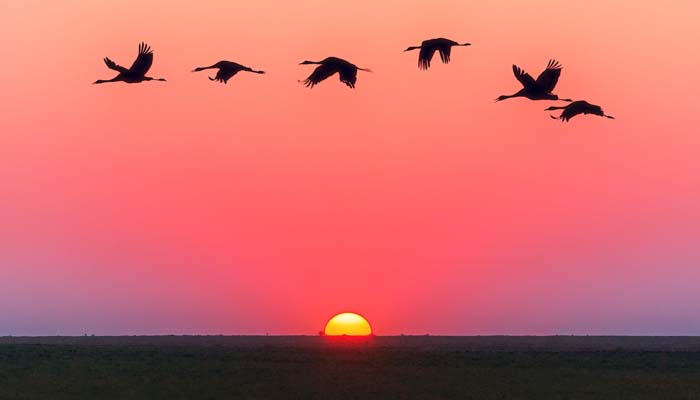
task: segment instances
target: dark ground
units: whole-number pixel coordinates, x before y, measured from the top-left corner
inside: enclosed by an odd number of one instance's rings
[[[162,336],[158,337],[0,337],[0,399],[394,399],[700,399],[700,337],[400,337],[344,338],[298,337]]]

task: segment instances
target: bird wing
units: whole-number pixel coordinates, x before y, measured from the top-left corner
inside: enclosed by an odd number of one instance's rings
[[[582,108],[578,107],[566,107],[562,112],[560,119],[561,119],[567,122],[575,116],[585,112]]]
[[[526,89],[530,88],[536,85],[535,81],[530,74],[526,72],[522,69],[517,66],[518,65],[513,65],[513,71],[516,78]]]
[[[336,67],[327,63],[323,63],[314,69],[310,76],[303,82],[307,87],[312,87],[339,71]]]
[[[605,116],[605,114],[603,110],[600,106],[592,104],[586,102],[586,103],[582,105],[582,109],[583,110],[579,111],[586,115],[591,114],[599,116]]]
[[[536,83],[547,93],[551,93],[555,88],[560,76],[562,67],[558,61],[554,60],[550,60],[547,67],[538,77]]]
[[[339,78],[341,82],[342,82],[351,88],[354,88],[357,80],[357,68],[355,67],[348,66],[339,70]]]
[[[438,49],[443,63],[447,64],[450,62],[450,58],[452,45],[451,44],[447,44],[439,47]]]
[[[237,74],[238,70],[239,69],[227,68],[220,68],[216,75],[215,80],[217,80],[226,83],[232,77]]]
[[[147,73],[151,66],[153,62],[153,53],[150,47],[146,44],[142,42],[139,46],[139,52],[137,57],[133,64],[130,68],[129,71],[134,74],[138,75],[143,76]]]
[[[418,64],[420,69],[426,70],[430,67],[431,61],[436,50],[436,46],[427,45],[429,46],[423,45],[420,50],[419,55],[419,59]]]
[[[603,113],[602,107],[598,105],[593,104],[586,102],[582,102],[582,106],[584,109],[586,114],[593,114],[602,115]]]
[[[108,68],[117,71],[121,73],[128,71],[126,68],[117,64],[113,61],[107,57],[103,59]]]

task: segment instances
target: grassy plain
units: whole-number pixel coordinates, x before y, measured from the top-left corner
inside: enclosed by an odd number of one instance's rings
[[[0,399],[373,399],[700,399],[700,337],[581,337],[563,336],[541,337],[458,337],[410,336],[365,338],[217,336],[131,336],[127,337],[0,337]]]

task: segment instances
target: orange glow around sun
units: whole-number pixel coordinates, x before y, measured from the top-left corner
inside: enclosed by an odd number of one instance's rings
[[[368,321],[362,316],[358,314],[346,312],[346,313],[337,314],[327,322],[324,332],[326,336],[367,336],[372,334],[372,329]]]

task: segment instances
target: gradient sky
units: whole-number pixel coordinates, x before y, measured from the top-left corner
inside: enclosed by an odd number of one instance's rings
[[[700,7],[696,1],[467,1],[357,0],[349,4],[322,1],[122,1],[116,2],[27,0],[0,4],[3,62],[0,91],[0,334],[315,334],[335,312],[350,310],[366,315],[377,334],[700,334],[700,138],[698,127]],[[555,57],[565,66],[556,93],[602,105],[616,120],[580,116],[567,125],[547,118],[548,103],[517,99],[495,104],[493,98],[519,90],[510,67],[514,62],[536,76]],[[129,66],[142,39],[156,52],[150,75],[169,79],[167,83],[89,85],[114,75],[102,62],[103,56]],[[313,69],[298,62],[334,55],[375,71],[361,74],[355,91],[333,78],[310,90],[299,84]],[[474,45],[453,50],[453,63],[418,71],[416,53],[401,52],[424,39],[443,36]],[[268,71],[267,75],[239,74],[226,85],[215,84],[190,69],[225,58]]]

